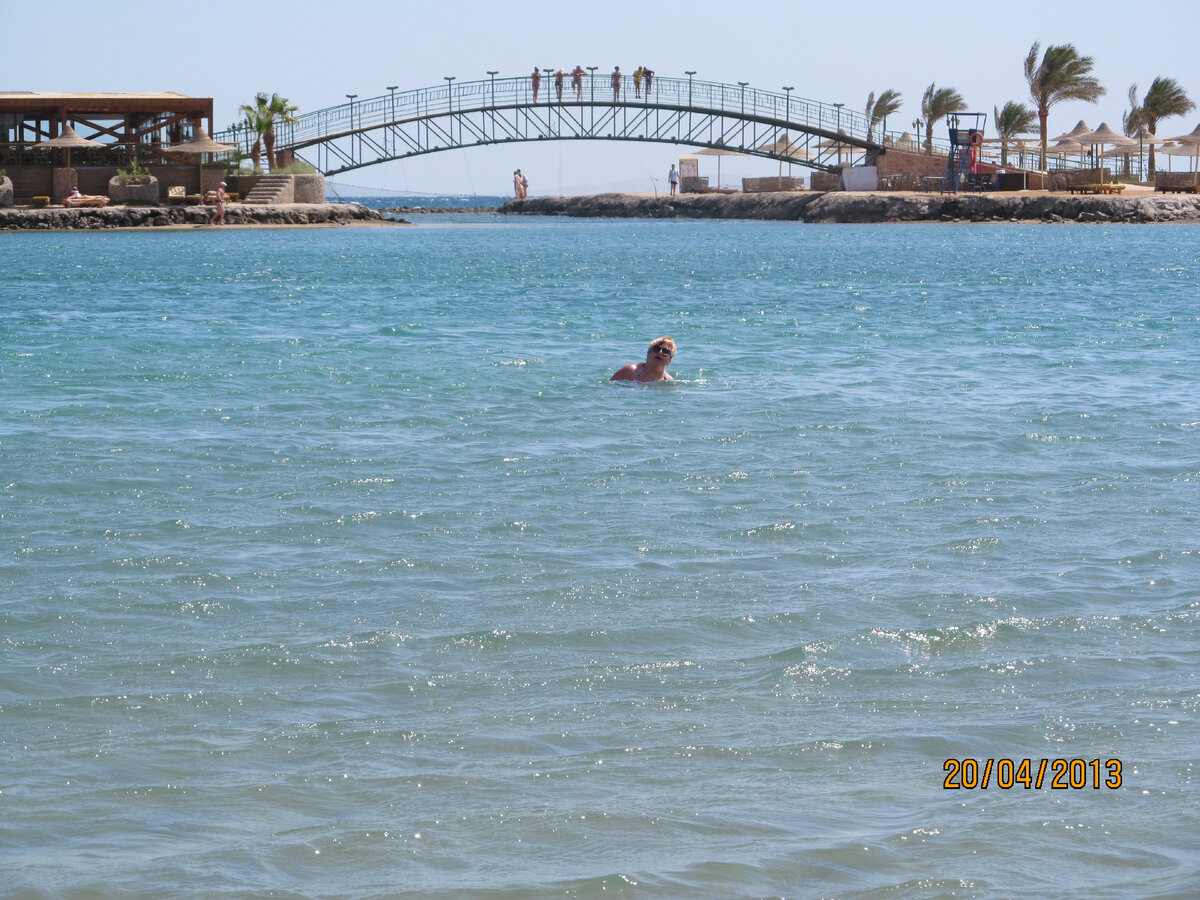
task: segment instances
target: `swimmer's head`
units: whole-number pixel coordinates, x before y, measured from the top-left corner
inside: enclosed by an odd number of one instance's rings
[[[648,356],[653,356],[660,347],[666,348],[669,352],[668,359],[673,359],[676,353],[676,346],[674,340],[669,336],[663,336],[652,341],[649,347]]]

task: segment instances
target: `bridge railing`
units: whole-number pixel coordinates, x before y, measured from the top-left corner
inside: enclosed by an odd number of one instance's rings
[[[717,114],[779,122],[796,143],[802,143],[802,133],[844,134],[850,142],[859,145],[885,142],[882,122],[869,137],[867,116],[838,104],[819,102],[789,93],[755,89],[747,83],[730,84],[683,78],[654,76],[648,89],[644,79],[639,87],[632,76],[623,72],[615,98],[610,73],[598,72],[583,75],[577,88],[570,73],[563,74],[562,105],[585,103],[608,106],[673,108],[703,114]],[[532,106],[556,106],[559,102],[556,81],[552,73],[542,75],[536,99],[530,75],[460,82],[452,79],[445,84],[405,91],[395,91],[299,115],[297,122],[280,124],[276,130],[276,148],[302,145],[424,117]],[[242,122],[214,135],[216,140],[237,145],[246,154],[257,137]],[[1074,161],[1051,156],[1049,168],[1071,167]],[[934,152],[944,155],[949,147],[947,140],[934,138]],[[1038,153],[1024,152],[1031,168],[1039,164]]]
[[[717,113],[787,122],[794,126],[836,134],[840,131],[856,141],[868,142],[866,116],[840,106],[747,86],[655,76],[648,91],[644,80],[639,89],[631,75],[623,74],[615,99],[609,73],[584,74],[578,92],[568,72],[563,79],[562,102],[566,104],[583,102],[606,105],[676,107],[702,113]],[[391,92],[303,114],[297,122],[279,125],[276,130],[276,146],[294,145],[349,132],[365,130],[408,119],[484,109],[534,105],[533,79],[522,76],[461,82],[400,92]],[[256,137],[241,122],[215,135],[216,140],[234,143],[247,152]],[[559,103],[555,80],[552,74],[542,77],[535,103],[549,106]]]

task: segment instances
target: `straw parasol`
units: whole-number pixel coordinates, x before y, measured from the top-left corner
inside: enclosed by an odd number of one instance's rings
[[[728,155],[745,155],[739,150],[734,150],[726,147],[723,137],[717,139],[715,146],[702,149],[697,152],[697,155],[716,156],[718,160],[717,189],[721,187],[721,177],[720,173],[721,161],[721,157]]]
[[[1170,139],[1188,147],[1193,158],[1193,170],[1197,176],[1195,180],[1196,185],[1200,185],[1200,173],[1196,164],[1197,160],[1197,156],[1200,156],[1200,124],[1193,131],[1187,134],[1174,137]]]
[[[1139,146],[1136,141],[1122,134],[1113,131],[1106,123],[1102,123],[1098,128],[1092,131],[1076,135],[1074,139],[1083,145],[1093,147],[1098,146],[1103,147],[1109,145],[1119,148],[1123,148],[1127,153],[1129,149]]]
[[[1051,141],[1059,142],[1066,140],[1077,141],[1078,135],[1093,131],[1084,120],[1080,120],[1074,128],[1070,131],[1050,139]]]
[[[34,145],[35,148],[65,149],[66,153],[66,167],[70,169],[70,150],[74,148],[97,147],[104,146],[102,142],[80,138],[70,125],[64,124],[59,135],[55,138],[40,142]]]
[[[839,129],[836,137],[829,138],[815,145],[817,149],[831,149],[836,147],[838,151],[838,164],[841,165],[842,149],[846,146],[848,137],[844,129]]]
[[[169,148],[173,152],[198,155],[199,192],[203,195],[203,154],[225,152],[237,149],[234,145],[226,144],[214,141],[202,126],[197,126],[192,140],[184,143],[174,145]]]
[[[789,162],[789,175],[792,160],[811,159],[811,154],[800,145],[793,142],[786,132],[774,141],[765,143],[757,148],[757,152],[768,153],[787,158]],[[782,159],[779,161],[779,174],[782,178]]]

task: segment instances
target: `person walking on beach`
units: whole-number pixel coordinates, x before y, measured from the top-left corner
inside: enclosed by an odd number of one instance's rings
[[[670,195],[675,196],[679,182],[679,173],[676,168],[675,164],[671,164],[670,170],[668,174],[668,180],[670,188]]]
[[[554,81],[557,98],[557,102],[561,105],[564,84],[565,72],[560,68],[555,70],[554,77]]]
[[[536,65],[533,69],[531,77],[532,87],[533,101],[536,105],[538,101],[538,96],[541,78],[541,75]]]
[[[619,97],[621,85],[621,74],[619,66],[615,66],[611,78],[611,86],[613,91],[614,103],[619,102]]]
[[[640,98],[641,94],[640,93],[643,74],[643,67],[641,66],[634,70],[633,77],[633,81],[635,88],[635,98]]]
[[[226,198],[226,182],[221,182],[218,187],[215,193],[215,205],[214,209],[210,214],[209,225],[215,224],[225,225]]]
[[[664,336],[651,341],[645,363],[631,363],[619,369],[610,377],[610,381],[632,381],[637,382],[668,381],[675,380],[665,370],[675,355],[676,347],[674,340],[669,336]]]

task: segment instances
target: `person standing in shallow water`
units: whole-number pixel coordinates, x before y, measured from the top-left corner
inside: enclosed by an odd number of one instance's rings
[[[619,369],[611,376],[610,380],[621,381],[648,382],[666,380],[675,380],[665,370],[675,355],[676,347],[674,340],[669,336],[664,336],[651,341],[645,363],[631,363]]]

